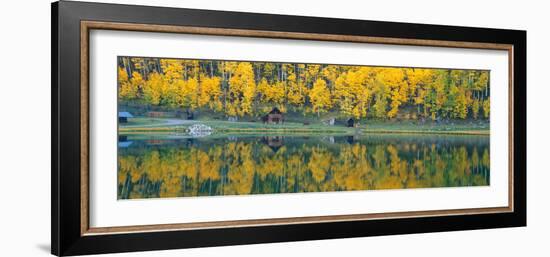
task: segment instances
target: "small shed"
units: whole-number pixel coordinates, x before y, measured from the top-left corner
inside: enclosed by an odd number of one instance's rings
[[[284,141],[282,136],[266,136],[262,138],[262,142],[266,144],[271,148],[273,152],[277,152],[283,145]]]
[[[128,118],[132,118],[134,117],[131,113],[127,112],[123,111],[125,112],[118,112],[118,119],[119,123],[127,123],[128,119]]]
[[[282,112],[276,107],[275,107],[265,116],[264,117],[264,122],[268,123],[279,124],[283,122],[284,118]]]
[[[353,118],[351,118],[347,120],[347,127],[353,127],[355,126],[355,122]]]
[[[349,144],[354,144],[352,143],[356,142],[357,139],[356,136],[348,136],[347,135],[346,140]]]
[[[127,136],[121,135],[119,135],[118,138],[118,147],[121,148],[126,148],[130,146],[133,142],[128,140]]]

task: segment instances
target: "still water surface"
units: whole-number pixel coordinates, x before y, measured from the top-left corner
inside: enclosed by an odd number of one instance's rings
[[[369,135],[359,136],[269,136],[180,138],[138,136],[119,138],[118,155],[118,199],[125,199],[262,194],[364,190],[425,188],[444,187],[487,186],[490,180],[489,136],[409,135]]]

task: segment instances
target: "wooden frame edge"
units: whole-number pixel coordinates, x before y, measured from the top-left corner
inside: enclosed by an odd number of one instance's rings
[[[80,59],[80,107],[81,111],[80,116],[80,142],[81,146],[80,153],[80,177],[81,175],[80,184],[80,204],[81,208],[80,215],[80,229],[81,235],[85,234],[89,228],[89,71],[88,67],[89,63],[89,29],[83,21],[80,27]]]
[[[495,207],[493,208],[484,208],[458,209],[438,211],[419,211],[403,212],[381,213],[365,214],[343,215],[317,216],[285,218],[262,219],[204,222],[164,224],[126,226],[89,228],[84,234],[84,236],[89,236],[107,234],[132,233],[169,231],[180,230],[207,229],[232,228],[241,227],[303,224],[337,222],[373,220],[399,218],[435,217],[435,216],[468,215],[513,212],[509,207]]]
[[[145,32],[175,33],[205,35],[226,36],[251,37],[287,39],[308,40],[343,42],[368,43],[400,45],[427,46],[480,49],[511,50],[513,45],[507,44],[488,43],[478,42],[448,41],[439,40],[413,39],[382,37],[328,34],[314,33],[291,32],[241,29],[218,28],[208,27],[182,26],[147,24],[108,22],[82,20],[81,24],[87,29],[115,30]]]
[[[81,147],[80,152],[80,183],[80,203],[81,207],[80,218],[80,236],[89,236],[110,234],[151,232],[204,229],[208,229],[299,224],[373,220],[385,219],[426,217],[501,213],[514,212],[513,123],[513,93],[514,89],[513,78],[513,58],[514,50],[513,45],[510,44],[414,39],[343,35],[291,32],[235,29],[183,26],[108,22],[81,20],[80,25],[80,87],[81,91],[80,138]],[[504,50],[508,51],[509,61],[509,102],[509,156],[508,207],[498,207],[458,209],[361,214],[300,217],[265,219],[222,221],[126,226],[90,228],[89,223],[89,65],[89,33],[91,29],[106,30],[116,30],[146,32],[175,33],[205,35],[251,37],[325,41],[399,45],[480,49]]]

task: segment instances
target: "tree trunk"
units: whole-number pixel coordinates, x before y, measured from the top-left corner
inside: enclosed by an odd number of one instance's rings
[[[210,78],[214,77],[214,68],[213,63],[214,62],[210,61]]]
[[[187,80],[188,79],[187,68],[187,63],[184,64],[184,68],[183,73],[184,73],[183,76],[184,74],[184,79]]]
[[[222,79],[223,97],[223,106],[224,112],[226,112],[226,108],[227,94],[227,85],[225,69],[222,69]]]
[[[147,80],[149,73],[149,66],[148,62],[146,58],[143,59],[143,64],[144,76],[144,80]]]
[[[124,67],[125,68],[129,79],[133,78],[132,77],[132,71],[130,66],[131,66],[129,62],[129,58],[128,57],[124,57],[123,59]]]

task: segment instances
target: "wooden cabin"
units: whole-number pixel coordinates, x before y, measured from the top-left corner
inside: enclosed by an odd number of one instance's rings
[[[118,147],[121,148],[126,148],[130,146],[133,142],[128,140],[127,136],[121,135],[119,135],[118,138]]]
[[[128,122],[128,118],[132,118],[134,117],[131,113],[127,112],[118,112],[118,119],[119,123],[126,123]]]
[[[282,136],[265,136],[262,138],[262,142],[266,144],[271,148],[273,152],[277,152],[283,145],[284,141]]]
[[[264,123],[275,124],[279,124],[283,123],[284,119],[282,112],[276,107],[274,107],[269,113],[262,118],[262,121],[263,119]]]
[[[351,119],[348,119],[346,124],[348,128],[349,127],[353,127],[355,126],[355,122],[353,118],[349,118]]]

